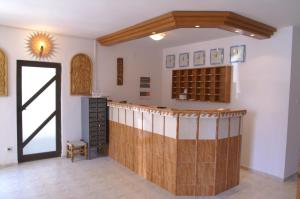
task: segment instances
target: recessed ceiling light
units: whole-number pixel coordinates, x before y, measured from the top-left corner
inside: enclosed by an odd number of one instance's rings
[[[252,37],[253,37],[256,35],[254,34],[249,35]]]
[[[157,41],[162,39],[167,35],[164,33],[160,33],[156,34],[153,34],[149,36],[150,38]]]
[[[195,25],[196,29],[197,28],[201,27],[199,25]]]
[[[242,31],[240,30],[235,30],[236,33],[240,33]]]

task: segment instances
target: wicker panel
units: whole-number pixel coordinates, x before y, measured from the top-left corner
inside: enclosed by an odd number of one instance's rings
[[[155,155],[161,158],[163,158],[164,148],[164,137],[161,135],[153,133],[153,155]]]
[[[199,163],[198,161],[197,170],[197,184],[202,185],[212,185],[212,187],[215,183],[215,163]]]
[[[152,177],[152,133],[147,131],[143,131],[143,174],[144,178],[145,178],[151,181]]]
[[[152,158],[153,156],[152,163],[152,182],[160,186],[161,187],[163,187],[164,177],[164,136],[157,134],[153,133],[152,138]]]
[[[177,155],[178,161],[177,159],[178,164],[186,163],[190,163],[195,164],[196,152],[196,141],[194,140],[178,140],[178,151],[177,149],[178,157]]]
[[[120,134],[120,145],[119,147],[121,156],[120,157],[120,163],[124,165],[125,166],[126,166],[126,162],[127,150],[126,145],[127,147],[126,139],[127,135],[126,134],[126,126],[122,124],[121,125],[121,131],[119,132]]]
[[[215,162],[215,145],[216,141],[214,140],[198,140],[198,162],[206,163],[211,162]]]
[[[177,150],[177,178],[176,183],[177,181],[176,191],[177,195],[194,195],[195,191],[196,171],[196,140],[178,140],[177,145],[178,149]]]
[[[222,192],[226,190],[227,188],[227,159],[228,145],[229,139],[227,138],[223,139],[218,140],[217,155],[216,162],[217,160],[216,167],[216,171],[215,192],[217,194]]]
[[[177,156],[177,143],[176,139],[165,137],[164,152],[164,183],[163,187],[170,192],[176,194],[176,180]]]
[[[167,161],[172,162],[176,164],[177,158],[176,156],[177,152],[177,143],[176,139],[171,138],[167,137],[165,137],[164,152],[164,161]]]
[[[198,157],[197,162],[197,172],[196,191],[196,195],[206,196],[214,195],[215,191],[215,168],[216,170],[215,163],[215,149],[216,141],[214,140],[199,140],[198,143],[198,149],[197,153]]]
[[[134,144],[134,131],[133,127],[126,126],[126,158],[125,163],[126,161],[126,167],[133,171],[134,169],[134,155],[135,151]]]
[[[196,176],[195,173],[196,172],[194,163],[182,163],[177,165],[177,185],[182,184],[194,185],[195,183],[196,178],[194,177]]]
[[[109,153],[111,157],[116,159],[122,164],[142,176],[170,192],[176,195],[183,195],[190,196],[194,195],[203,196],[211,196],[231,188],[239,183],[239,172],[240,150],[241,136],[234,137],[215,140],[178,140],[138,129],[110,121],[110,138]]]
[[[196,195],[199,196],[211,196],[215,195],[214,192],[214,186],[212,185],[204,184],[198,185],[197,183],[196,188]]]
[[[173,163],[175,162],[169,161],[169,160],[165,158],[164,161],[164,183],[163,187],[170,192],[176,194],[176,164]]]
[[[134,139],[135,147],[134,152],[135,150],[134,157],[134,170],[138,175],[143,176],[143,133],[140,129],[134,128],[134,134],[135,138]]]
[[[237,152],[239,149],[239,136],[234,136],[236,137],[230,137],[229,139],[228,166],[228,170],[227,185],[227,189],[235,186],[238,185],[239,181],[239,155]]]
[[[114,123],[113,121],[109,121],[109,141],[110,139],[109,146],[109,156],[113,159],[115,159],[114,154],[115,156],[114,144],[115,142],[114,135],[115,137],[114,133],[115,129],[114,131]]]
[[[156,155],[153,155],[152,166],[153,170],[152,171],[152,182],[162,187],[163,187],[164,177],[164,163],[163,158]]]
[[[176,191],[176,195],[181,196],[191,196],[195,195],[195,185],[183,184],[178,185],[177,183]]]

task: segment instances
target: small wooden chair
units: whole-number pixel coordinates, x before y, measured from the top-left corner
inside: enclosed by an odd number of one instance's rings
[[[88,148],[87,143],[81,140],[82,141],[75,141],[71,142],[67,141],[67,158],[71,158],[72,162],[74,162],[74,156],[78,154],[83,155],[84,155],[87,160],[88,158]]]

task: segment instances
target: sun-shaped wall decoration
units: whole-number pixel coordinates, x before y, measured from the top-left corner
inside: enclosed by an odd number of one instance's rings
[[[30,54],[37,59],[48,59],[54,56],[56,47],[55,41],[53,37],[49,33],[43,32],[35,32],[31,34],[30,35],[27,40],[27,49]]]

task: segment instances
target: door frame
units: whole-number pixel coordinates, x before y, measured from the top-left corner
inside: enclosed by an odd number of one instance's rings
[[[17,138],[18,158],[18,162],[24,162],[29,161],[49,158],[56,157],[61,157],[61,64],[59,63],[47,62],[33,61],[21,60],[17,60]],[[56,118],[56,151],[39,153],[26,155],[23,154],[23,138],[22,131],[23,133],[22,114],[23,109],[22,94],[22,67],[29,67],[52,68],[56,68],[56,75],[55,79],[56,83],[56,110],[55,114]],[[34,101],[41,93],[45,91],[47,87],[41,92],[35,93],[32,97]],[[49,122],[48,120],[43,127]],[[41,127],[43,125],[43,124],[39,126]],[[34,95],[36,95],[34,99]]]

